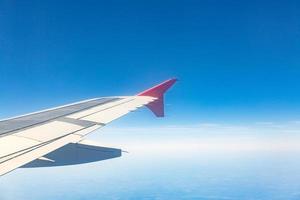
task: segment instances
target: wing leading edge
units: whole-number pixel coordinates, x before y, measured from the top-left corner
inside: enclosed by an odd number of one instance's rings
[[[163,97],[166,90],[172,86],[176,81],[176,79],[170,79],[156,86],[134,96],[98,98],[84,101],[38,112],[0,121],[0,175],[5,174],[19,167],[26,166],[30,166],[30,162],[37,160],[43,160],[49,162],[55,162],[55,159],[47,159],[47,154],[58,155],[55,151],[60,150],[60,157],[65,150],[74,149],[72,144],[80,143],[86,135],[104,126],[114,120],[122,116],[143,106],[147,106],[156,116],[161,117],[164,115]],[[60,163],[72,163],[71,161],[65,162],[60,161]],[[103,149],[105,148],[95,147],[93,149]],[[53,166],[59,166],[54,163]],[[45,166],[45,161],[42,165]],[[77,164],[81,162],[76,161]]]

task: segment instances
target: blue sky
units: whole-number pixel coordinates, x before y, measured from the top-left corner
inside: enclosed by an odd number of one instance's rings
[[[5,118],[94,97],[135,94],[168,78],[176,77],[180,80],[168,93],[166,99],[166,119],[156,119],[145,109],[133,113],[109,125],[90,137],[105,146],[121,148],[130,152],[117,159],[84,165],[49,169],[20,169],[0,178],[0,199],[93,199],[100,196],[104,199],[168,199],[172,198],[187,199],[231,199],[236,200],[249,199],[299,199],[299,171],[300,95],[300,1],[188,1],[138,1],[46,0],[26,1],[4,0],[0,2],[0,117]],[[37,191],[36,184],[42,188]]]
[[[181,80],[169,94],[167,111],[174,122],[193,123],[204,121],[230,122],[281,121],[298,119],[300,111],[299,57],[300,47],[299,2],[295,1],[200,1],[111,1],[107,2],[103,1],[2,1],[0,8],[0,27],[1,56],[0,63],[1,117],[11,116],[92,97],[114,95],[127,95],[135,93],[170,77],[177,77]]]

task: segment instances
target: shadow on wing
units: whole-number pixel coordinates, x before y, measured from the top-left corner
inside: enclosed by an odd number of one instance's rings
[[[46,155],[42,158],[33,161],[23,166],[22,168],[50,167],[80,164],[93,162],[110,159],[120,157],[122,153],[121,149],[110,148],[85,144],[71,143],[57,150]]]

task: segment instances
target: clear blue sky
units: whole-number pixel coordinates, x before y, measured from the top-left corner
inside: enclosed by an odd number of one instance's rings
[[[15,1],[5,0],[0,2],[0,63],[1,117],[11,116],[92,97],[112,95],[131,95],[170,77],[177,77],[181,80],[168,95],[167,113],[171,119],[168,123],[198,123],[202,121],[234,122],[281,120],[296,120],[300,118],[300,4],[296,1],[94,1],[87,0],[83,1]]]

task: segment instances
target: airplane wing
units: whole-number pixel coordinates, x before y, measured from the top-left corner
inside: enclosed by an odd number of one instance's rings
[[[64,150],[72,144],[84,145],[80,143],[88,133],[92,132],[104,126],[110,122],[122,116],[143,106],[147,106],[157,117],[164,117],[164,110],[163,99],[165,91],[171,87],[176,81],[176,79],[170,79],[156,86],[134,96],[110,97],[92,99],[71,104],[21,116],[0,121],[0,175],[3,175],[15,169],[23,166],[34,161],[43,160],[54,162],[56,160],[51,160],[44,156],[50,153],[53,153],[60,149],[60,155],[64,155]]]

